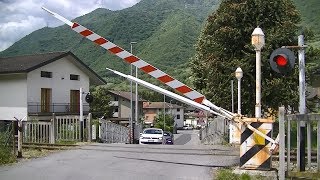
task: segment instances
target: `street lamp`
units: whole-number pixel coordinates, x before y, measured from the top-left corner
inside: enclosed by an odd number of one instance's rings
[[[130,81],[130,118],[131,116],[130,121],[130,125],[132,134],[131,139],[131,143],[130,141],[131,145],[133,143],[134,135],[133,118],[133,110],[132,112],[133,105],[132,86],[132,81]],[[136,98],[136,108],[135,113],[136,111],[135,115],[137,119],[137,101],[138,97],[136,96],[138,96],[137,87],[137,82],[136,84],[136,94],[135,92]],[[135,44],[138,42],[130,42],[130,51],[132,55],[133,52],[133,44]],[[132,66],[133,66],[131,63],[130,68],[130,73],[131,77],[133,75],[133,71]],[[136,79],[137,77],[137,66],[136,68]]]
[[[255,28],[252,34],[252,44],[255,48],[256,54],[256,98],[255,113],[255,117],[257,118],[261,118],[261,50],[262,48],[265,44],[265,39],[264,34],[261,28],[257,27],[258,28]]]
[[[238,113],[240,116],[241,112],[241,79],[243,76],[243,72],[241,68],[239,67],[238,67],[235,72],[235,75],[238,81]]]

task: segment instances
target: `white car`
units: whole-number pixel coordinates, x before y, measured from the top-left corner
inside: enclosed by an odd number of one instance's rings
[[[165,144],[165,142],[164,133],[162,129],[156,128],[145,128],[141,134],[140,132],[139,144]]]

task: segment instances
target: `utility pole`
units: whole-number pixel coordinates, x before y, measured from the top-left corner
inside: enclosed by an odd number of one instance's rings
[[[133,118],[133,90],[132,81],[130,81],[130,129],[131,135],[130,140],[130,144],[133,144],[134,142],[134,123],[135,125]],[[138,85],[139,84],[135,83],[136,84],[135,93],[135,119],[136,117],[135,121],[137,121],[138,111],[137,107],[138,107],[137,103],[138,99]],[[132,55],[133,51],[133,44],[135,44],[138,42],[130,42],[130,52]],[[130,68],[130,73],[131,77],[133,75],[133,71],[132,66],[133,66],[131,63]],[[137,66],[135,70],[136,74],[136,79],[137,77]]]
[[[82,101],[83,97],[83,88],[80,88],[80,104],[79,102],[80,106],[80,138],[82,142],[83,139],[83,99]]]
[[[304,41],[304,37],[305,36],[302,35],[298,36],[298,46],[300,47],[298,51],[299,65],[299,114],[306,114],[306,100],[305,91],[306,87],[305,82],[305,58]],[[300,162],[299,167],[300,171],[305,171],[305,143],[306,125],[305,121],[299,121],[300,127],[300,132],[299,136],[300,142],[299,140],[300,152],[299,150],[300,156]]]
[[[163,131],[165,131],[165,104],[166,106],[165,98],[165,94],[164,96],[164,116],[163,114],[164,120]]]

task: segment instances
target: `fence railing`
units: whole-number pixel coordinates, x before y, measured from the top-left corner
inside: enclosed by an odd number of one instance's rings
[[[227,120],[221,117],[218,117],[208,121],[208,124],[204,127],[200,129],[199,133],[199,137],[202,143],[209,144],[220,144],[224,142],[228,134],[228,128],[229,124]]]
[[[127,127],[121,126],[121,125],[110,122],[111,121],[101,119],[100,122],[100,137],[102,142],[109,143],[129,143],[129,128]]]
[[[91,128],[90,124],[91,120],[91,114],[89,114],[88,117],[84,116],[83,124],[80,120],[79,116],[57,116],[53,115],[53,117],[50,122],[40,121],[22,121],[23,137],[23,143],[49,143],[53,144],[57,142],[68,141],[72,141],[76,142],[90,140],[91,134]],[[81,130],[82,127],[82,132]]]
[[[78,113],[80,112],[80,108],[79,104],[61,103],[52,103],[48,105],[41,104],[40,102],[28,102],[28,113],[32,114],[35,113]],[[88,113],[90,108],[89,105],[89,104],[84,103],[83,105],[83,109],[84,113]]]
[[[279,161],[280,167],[279,167],[282,171],[286,170],[288,175],[289,175],[293,172],[306,170],[309,173],[320,173],[320,114],[306,114],[298,115],[300,114],[288,115],[284,115],[284,109],[282,106],[279,110],[279,135],[280,139],[279,148]],[[306,157],[301,156],[300,149],[305,147],[300,147],[301,136],[305,133],[301,132],[300,125],[305,124],[306,128]],[[312,159],[312,154],[316,154],[316,160],[315,162],[313,157]],[[284,178],[285,174],[279,174],[279,178],[280,177]],[[295,154],[296,158],[291,156]],[[307,167],[303,162],[301,161],[306,162]],[[306,166],[302,168],[300,165]],[[303,161],[307,158],[307,161]]]

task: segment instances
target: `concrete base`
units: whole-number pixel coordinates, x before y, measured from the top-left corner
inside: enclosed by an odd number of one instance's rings
[[[240,169],[238,166],[233,172],[233,173],[238,174],[243,174],[245,173],[251,176],[260,176],[258,175],[265,177],[266,180],[277,180],[278,178],[278,174],[276,170],[265,171],[255,170],[250,170]]]

